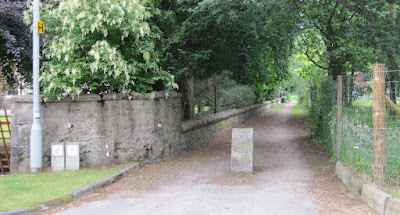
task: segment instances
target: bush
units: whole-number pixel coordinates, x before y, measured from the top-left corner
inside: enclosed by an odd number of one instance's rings
[[[83,93],[128,93],[132,91],[141,92],[151,91],[154,84],[161,81],[166,88],[177,88],[173,76],[158,66],[159,56],[154,44],[161,36],[157,27],[150,25],[147,21],[153,14],[138,0],[114,0],[104,1],[82,0],[66,0],[56,4],[48,4],[44,10],[42,19],[46,24],[46,35],[43,53],[48,61],[44,63],[41,79],[44,89],[45,98],[55,96],[59,98],[65,96],[78,96]]]
[[[239,85],[230,89],[224,90],[221,94],[219,99],[218,100],[218,104],[221,110],[223,110],[235,108],[242,108],[249,105],[254,104],[255,100],[256,102],[256,97],[253,90],[249,86]]]
[[[214,86],[217,85],[217,110],[220,111],[236,108],[241,108],[255,103],[257,99],[253,89],[248,86],[237,84],[237,82],[231,78],[233,73],[229,71],[224,71],[220,74],[215,75],[205,80],[197,80],[194,85],[195,97],[195,104],[197,107],[197,115],[204,115],[212,113],[214,110]]]
[[[335,113],[334,111],[336,106],[335,96],[336,90],[336,84],[332,80],[328,79],[322,81],[319,83],[314,83],[314,86],[312,88],[312,100],[309,112],[310,133],[314,140],[321,142],[330,143],[331,133],[331,124],[332,118]]]

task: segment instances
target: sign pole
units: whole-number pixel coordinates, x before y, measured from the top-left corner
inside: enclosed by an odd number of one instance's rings
[[[34,0],[33,3],[33,121],[31,129],[30,144],[30,167],[32,173],[41,172],[42,168],[42,128],[40,124],[40,118],[39,95],[40,91],[39,84],[39,41],[38,24],[40,17],[39,10],[40,0]]]

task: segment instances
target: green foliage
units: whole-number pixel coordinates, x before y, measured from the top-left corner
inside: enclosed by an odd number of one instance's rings
[[[327,78],[327,79],[312,83],[312,92],[311,105],[309,110],[309,114],[308,121],[310,125],[309,129],[311,135],[315,141],[329,143],[331,136],[330,126],[334,112],[335,108],[335,103],[336,85],[331,79]]]
[[[50,4],[46,6],[42,18],[46,23],[46,38],[43,52],[47,60],[44,64],[41,79],[44,89],[45,98],[55,96],[59,98],[63,96],[78,96],[83,93],[114,93],[145,92],[153,90],[154,83],[161,82],[167,89],[178,88],[174,81],[174,77],[159,66],[160,54],[155,48],[155,44],[161,36],[159,29],[148,22],[149,18],[159,11],[150,11],[139,0],[116,0],[104,1],[82,0],[67,0],[57,4]]]
[[[370,50],[374,56],[373,59],[378,62],[383,62],[387,63],[390,70],[395,70],[400,69],[398,65],[399,61],[398,51],[400,50],[400,39],[399,35],[400,29],[399,25],[400,21],[399,16],[396,16],[399,6],[397,1],[373,0],[367,1],[362,4],[354,0],[349,1],[339,0],[340,4],[350,12],[355,14],[354,16],[357,21],[353,24],[350,32],[355,41],[359,41],[360,47]],[[393,4],[394,13],[390,14],[390,5]]]
[[[372,96],[365,95],[358,98],[348,105],[343,108],[343,118],[349,121],[350,125],[347,123],[343,123],[342,132],[343,133],[342,158],[345,163],[350,165],[354,170],[368,177],[373,181],[374,173],[373,169],[374,161],[374,149],[373,142],[374,138],[373,117],[373,105]],[[387,112],[387,120],[386,141],[388,155],[387,159],[386,178],[387,182],[392,185],[397,185],[400,178],[400,164],[399,159],[400,153],[399,134],[398,125],[400,121],[397,117],[393,119],[391,117],[390,110],[388,107]]]
[[[232,73],[228,71],[225,71],[221,74],[216,74],[205,80],[201,81],[200,80],[196,81],[194,88],[195,90],[195,103],[198,108],[198,115],[202,115],[209,114],[214,110],[214,88],[216,84],[217,90],[217,110],[220,111],[236,108],[242,108],[249,105],[254,104],[256,100],[255,94],[251,87],[239,84],[231,78]]]
[[[238,85],[234,87],[223,91],[222,91],[219,98],[218,99],[218,105],[220,109],[221,110],[225,110],[235,108],[241,108],[255,103],[256,99],[256,97],[252,88],[248,86],[242,85]]]
[[[309,132],[314,140],[320,142],[330,143],[330,131],[332,118],[334,113],[336,88],[336,84],[328,74],[322,69],[316,65],[304,54],[300,53],[292,58],[290,75],[284,83],[284,87],[296,89],[294,93],[297,93],[299,106],[295,108],[296,115],[307,115]],[[308,116],[306,111],[302,111],[301,107],[308,108]]]
[[[241,84],[251,86],[255,91],[260,101],[274,96],[281,80],[286,76],[288,61],[291,53],[294,36],[296,30],[295,19],[297,13],[289,10],[289,4],[285,1],[263,1],[219,0],[215,1],[206,0],[202,1],[161,1],[160,6],[162,16],[156,16],[154,20],[164,33],[164,57],[161,61],[165,68],[170,68],[179,79],[185,74],[191,74],[198,79],[206,79],[214,74],[221,74],[225,69],[232,72],[231,78]]]
[[[340,4],[341,1],[322,1],[312,0],[310,1],[305,1],[299,5],[299,9],[303,15],[301,20],[302,24],[301,28],[302,34],[299,41],[301,52],[305,54],[314,64],[328,72],[335,80],[337,75],[346,74],[347,71],[358,71],[363,69],[376,59],[370,46],[363,46],[363,44],[370,43],[370,39],[360,40],[358,35],[363,34],[360,30],[356,30],[358,25],[365,22],[362,18],[352,11],[350,11]]]
[[[24,24],[23,13],[25,7],[25,3],[21,1],[1,1],[0,4],[0,72],[0,80],[2,87],[9,86],[14,86],[18,87],[26,82],[30,82],[31,78],[32,64],[32,34],[28,26]]]
[[[287,101],[289,102],[293,102],[291,101],[298,103],[299,101],[299,99],[297,94],[288,94],[287,97]]]

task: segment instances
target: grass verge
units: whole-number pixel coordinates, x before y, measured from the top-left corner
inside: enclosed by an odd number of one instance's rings
[[[2,197],[2,201],[0,201],[0,211],[5,211],[22,208],[57,199],[63,197],[68,197],[69,193],[82,187],[115,173],[124,168],[132,164],[132,162],[108,168],[90,169],[84,169],[77,171],[51,172],[32,174],[14,174],[2,177],[0,177],[0,192]]]
[[[298,104],[294,106],[292,112],[292,116],[297,117],[307,117],[308,115],[308,111],[306,107],[300,104]]]
[[[280,103],[280,104],[275,105],[273,109],[271,110],[274,111],[278,111],[284,107],[286,105],[284,103]]]

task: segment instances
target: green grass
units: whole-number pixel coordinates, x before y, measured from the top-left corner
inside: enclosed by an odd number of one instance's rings
[[[353,101],[351,105],[344,107],[343,112],[343,117],[352,123],[358,130],[354,131],[343,124],[343,136],[342,155],[343,161],[353,167],[354,170],[371,179],[373,179],[374,150],[373,145],[374,136],[373,131],[373,102],[371,97],[362,97],[354,101]],[[400,117],[390,118],[390,108],[387,108],[387,127],[386,134],[387,138],[386,141],[388,153],[386,178],[389,185],[398,185],[400,181],[400,128]]]
[[[400,190],[397,188],[392,189],[391,190],[390,188],[384,191],[388,191],[386,192],[396,198],[400,198]]]
[[[3,144],[3,142],[1,138],[3,137],[3,133],[5,138],[11,138],[9,137],[11,136],[9,131],[8,131],[9,129],[7,125],[1,125],[4,132],[0,132],[0,144]],[[7,121],[6,117],[0,117],[0,121],[2,122],[6,122]],[[9,139],[7,139],[6,142],[6,143],[8,146],[11,142],[11,140]],[[12,118],[8,117],[8,121],[12,120],[10,119]],[[11,126],[10,124],[10,128],[11,130]]]
[[[2,177],[0,177],[0,191],[2,198],[0,202],[0,211],[6,211],[19,208],[22,208],[49,201],[66,196],[71,192],[84,186],[101,179],[118,171],[127,166],[133,163],[126,163],[126,164],[115,166],[110,168],[90,169],[82,169],[78,171],[51,172],[32,174],[14,174]]]
[[[300,104],[298,104],[294,106],[292,112],[292,116],[297,117],[307,117],[308,115],[308,111],[306,107]]]
[[[280,104],[275,105],[273,109],[271,110],[274,111],[278,111],[284,107],[286,105],[284,103],[280,103]]]

